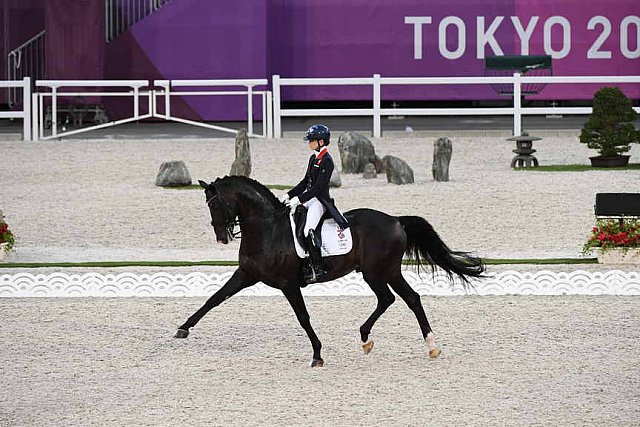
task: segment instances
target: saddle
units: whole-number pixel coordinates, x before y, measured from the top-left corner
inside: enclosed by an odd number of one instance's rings
[[[293,217],[295,225],[295,237],[300,245],[306,253],[309,250],[307,246],[306,239],[304,233],[304,228],[306,224],[307,213],[308,211],[306,207],[300,204],[295,210]],[[324,220],[331,217],[326,211],[320,219],[315,229],[321,231]],[[316,246],[320,248],[322,245],[322,233],[314,233]]]
[[[321,249],[321,257],[341,255],[351,252],[353,241],[350,227],[344,230],[340,228],[330,214],[325,212],[319,222],[314,234],[317,246]],[[295,210],[290,213],[290,217],[291,229],[294,236],[294,244],[297,255],[301,258],[306,258],[308,255],[308,250],[303,233],[306,220],[307,209],[303,206],[298,206]]]

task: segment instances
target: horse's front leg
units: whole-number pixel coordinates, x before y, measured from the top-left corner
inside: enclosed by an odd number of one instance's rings
[[[179,327],[174,337],[179,338],[186,338],[189,334],[189,329],[197,324],[204,315],[230,297],[234,295],[243,289],[255,284],[258,281],[239,268],[238,268],[227,282],[212,296],[208,299],[204,305],[191,316],[187,320],[183,325]]]
[[[323,359],[321,357],[321,343],[311,325],[310,321],[310,317],[307,310],[300,288],[295,285],[281,289],[293,309],[300,324],[307,334],[311,342],[313,350],[313,358],[310,367],[322,367],[324,363]]]

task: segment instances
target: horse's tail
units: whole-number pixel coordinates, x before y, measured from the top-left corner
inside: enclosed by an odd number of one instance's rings
[[[469,277],[484,278],[485,266],[481,259],[472,255],[467,252],[453,251],[443,242],[430,223],[423,218],[416,216],[401,216],[397,218],[403,227],[407,236],[407,247],[405,252],[409,259],[416,262],[419,271],[421,264],[429,263],[433,271],[436,265],[444,270],[451,280],[456,274],[462,281],[465,286],[469,284]]]

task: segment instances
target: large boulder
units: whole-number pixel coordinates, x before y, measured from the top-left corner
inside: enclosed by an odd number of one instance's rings
[[[388,182],[400,185],[405,184],[414,183],[414,175],[412,170],[405,161],[394,156],[386,155],[382,160],[387,177]]]
[[[235,159],[231,167],[229,175],[244,176],[249,177],[251,173],[251,160],[249,140],[246,129],[240,128],[236,136],[235,145]]]
[[[360,173],[364,172],[365,166],[370,163],[376,163],[375,149],[371,141],[364,136],[355,132],[345,132],[339,136],[338,143],[343,173]]]
[[[191,185],[192,181],[188,169],[183,161],[171,161],[167,162],[163,162],[160,167],[159,171],[156,178],[156,186],[167,187],[175,187]]]

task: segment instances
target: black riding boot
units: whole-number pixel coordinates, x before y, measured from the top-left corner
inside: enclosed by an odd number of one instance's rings
[[[322,281],[326,272],[322,266],[322,260],[320,248],[317,244],[313,230],[310,231],[306,239],[309,255],[309,269],[306,271],[304,276],[306,283],[316,283]]]

